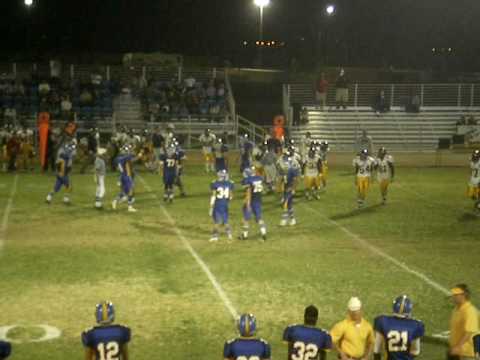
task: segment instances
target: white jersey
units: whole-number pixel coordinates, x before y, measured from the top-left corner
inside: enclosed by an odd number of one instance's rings
[[[302,137],[300,145],[300,154],[301,154],[303,159],[306,160],[308,152],[310,148],[312,141],[313,141],[311,137],[303,136],[305,137]]]
[[[305,163],[305,176],[308,177],[316,177],[320,174],[318,166],[319,162],[321,159],[319,155],[316,155],[312,158],[308,156],[307,157]]]
[[[201,143],[202,144],[204,153],[212,153],[212,149],[214,144],[216,141],[216,137],[214,134],[210,133],[209,135],[202,134],[199,139],[199,140]]]
[[[480,160],[476,162],[474,162],[472,161],[470,165],[472,172],[471,174],[470,185],[475,186],[480,186]]]
[[[390,165],[394,163],[393,157],[390,155],[386,155],[383,159],[379,158],[376,159],[377,173],[377,178],[380,180],[388,180],[392,178],[392,174]]]
[[[360,157],[356,157],[353,161],[353,165],[354,167],[358,167],[358,170],[357,177],[370,177],[372,173],[372,170],[375,164],[375,159],[369,156],[365,159],[361,159]]]

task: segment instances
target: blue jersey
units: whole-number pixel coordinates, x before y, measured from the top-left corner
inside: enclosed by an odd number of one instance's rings
[[[286,328],[283,335],[283,340],[289,343],[288,354],[288,359],[318,359],[320,352],[330,349],[332,346],[332,339],[330,335],[327,331],[314,327],[302,325],[293,325]]]
[[[0,341],[0,359],[5,359],[10,355],[11,351],[11,347],[10,343],[2,341]]]
[[[164,164],[163,170],[164,172],[164,178],[166,178],[175,177],[177,173],[177,168],[179,157],[178,158],[178,153],[174,152],[176,153],[165,154],[160,157],[160,159]]]
[[[116,161],[117,167],[122,177],[133,177],[133,173],[132,160],[134,159],[134,155],[129,154],[131,155],[121,155],[117,157]]]
[[[98,326],[82,333],[82,342],[84,346],[95,350],[96,360],[111,359],[122,359],[121,352],[122,347],[130,341],[131,335],[130,328],[119,325],[111,325],[109,326]]]
[[[251,202],[261,202],[263,190],[263,178],[260,176],[254,175],[256,176],[251,176],[247,177],[242,180],[242,185],[246,187],[244,188],[250,189],[251,193]]]
[[[233,191],[234,189],[234,185],[232,181],[228,180],[224,180],[222,181],[218,180],[211,183],[211,190],[215,192],[215,201],[214,208],[224,208],[228,209],[228,205]]]
[[[473,337],[474,349],[475,354],[480,354],[480,333]]]
[[[224,348],[224,358],[229,359],[235,360],[248,359],[270,359],[271,355],[271,350],[270,346],[266,341],[262,339],[246,338],[239,338],[237,339],[231,340],[225,343]]]
[[[384,338],[385,349],[387,354],[387,360],[413,360],[414,356],[410,354],[411,344],[415,339],[420,338],[424,335],[424,324],[420,321],[413,319],[394,316],[387,316],[383,315],[376,318],[374,322],[374,327],[375,331],[381,334]]]
[[[289,166],[289,167],[285,176],[285,191],[289,191],[293,190],[293,187],[295,183],[296,178],[299,176],[299,168],[293,165]]]

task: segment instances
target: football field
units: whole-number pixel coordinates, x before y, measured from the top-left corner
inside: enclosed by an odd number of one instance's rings
[[[281,212],[278,195],[264,196],[264,214],[269,234],[266,243],[260,242],[256,225],[251,227],[251,240],[228,243],[224,235],[216,244],[209,243],[211,223],[208,213],[210,175],[204,174],[201,165],[187,165],[185,179],[188,197],[175,199],[174,204],[163,204],[162,177],[141,171],[136,180],[136,213],[127,213],[125,204],[113,212],[109,204],[118,191],[116,173],[107,175],[106,209],[100,212],[93,208],[95,189],[92,174],[81,175],[74,171],[72,205],[65,207],[59,194],[49,206],[44,201],[54,182],[54,175],[24,174],[0,174],[0,337],[7,336],[14,344],[12,359],[39,359],[58,360],[83,358],[80,332],[94,324],[94,305],[103,299],[111,300],[116,306],[117,321],[132,328],[131,359],[221,359],[224,341],[237,335],[233,318],[239,313],[250,312],[257,316],[259,335],[272,344],[272,359],[286,359],[286,347],[282,341],[282,332],[287,325],[302,321],[304,307],[314,303],[319,309],[319,326],[329,329],[345,316],[347,299],[356,295],[363,301],[365,316],[371,322],[376,315],[390,312],[392,300],[400,294],[408,294],[414,302],[414,316],[424,321],[429,336],[447,331],[452,306],[445,292],[454,284],[464,282],[472,286],[474,303],[479,304],[479,241],[480,219],[473,214],[471,201],[464,196],[469,173],[467,168],[434,168],[398,167],[387,206],[381,206],[378,184],[374,183],[368,195],[366,209],[356,210],[356,192],[351,168],[332,166],[327,190],[318,201],[306,201],[299,190],[295,204],[296,227],[279,227]],[[237,169],[232,177],[237,185],[230,212],[235,238],[241,230],[241,208],[243,196]],[[445,346],[427,339],[422,348],[421,359],[436,360],[444,358]]]

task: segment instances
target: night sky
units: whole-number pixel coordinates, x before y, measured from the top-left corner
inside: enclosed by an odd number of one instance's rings
[[[27,10],[22,0],[0,0],[2,44],[0,52],[3,58],[21,53],[29,53],[39,55],[84,52],[113,52],[160,51],[205,56],[213,56],[239,64],[248,58],[251,43],[258,38],[258,10],[250,0],[35,0],[35,6]],[[274,53],[274,57],[297,58],[300,62],[310,63],[321,61],[333,64],[408,67],[424,68],[446,57],[451,67],[457,70],[476,70],[480,51],[478,36],[480,32],[480,1],[473,0],[336,0],[337,12],[333,18],[325,17],[324,10],[327,0],[271,0],[271,4],[265,11],[265,39],[285,41],[287,45],[283,52]],[[442,49],[452,48],[451,53],[439,54]],[[243,40],[249,41],[249,46],[243,47]],[[437,48],[434,56],[432,48]]]

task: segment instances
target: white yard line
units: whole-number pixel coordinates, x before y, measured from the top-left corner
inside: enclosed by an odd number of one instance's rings
[[[161,209],[165,217],[170,224],[174,230],[177,236],[181,241],[184,246],[195,260],[200,267],[206,275],[227,309],[235,321],[239,316],[237,311],[233,305],[231,301],[216,278],[207,265],[200,256],[193,248],[188,240],[184,235],[182,231],[177,227],[175,222],[168,211],[163,205],[159,197],[154,193],[152,189],[148,184],[143,178],[139,176],[139,178],[145,189],[151,193],[151,197],[158,201]]]
[[[321,212],[314,208],[306,204],[303,205],[307,208],[322,217],[325,221],[337,227],[359,244],[369,250],[373,253],[389,261],[406,272],[411,274],[422,280],[431,287],[446,295],[450,295],[449,290],[433,280],[424,274],[411,268],[407,265],[381,250],[345,227],[336,221],[329,218]]]
[[[11,188],[10,195],[7,201],[3,214],[2,221],[0,229],[0,251],[2,250],[5,244],[6,237],[6,233],[8,229],[8,225],[9,217],[11,212],[13,201],[13,199],[15,195],[17,190],[18,174],[16,174],[14,178],[13,184]]]

